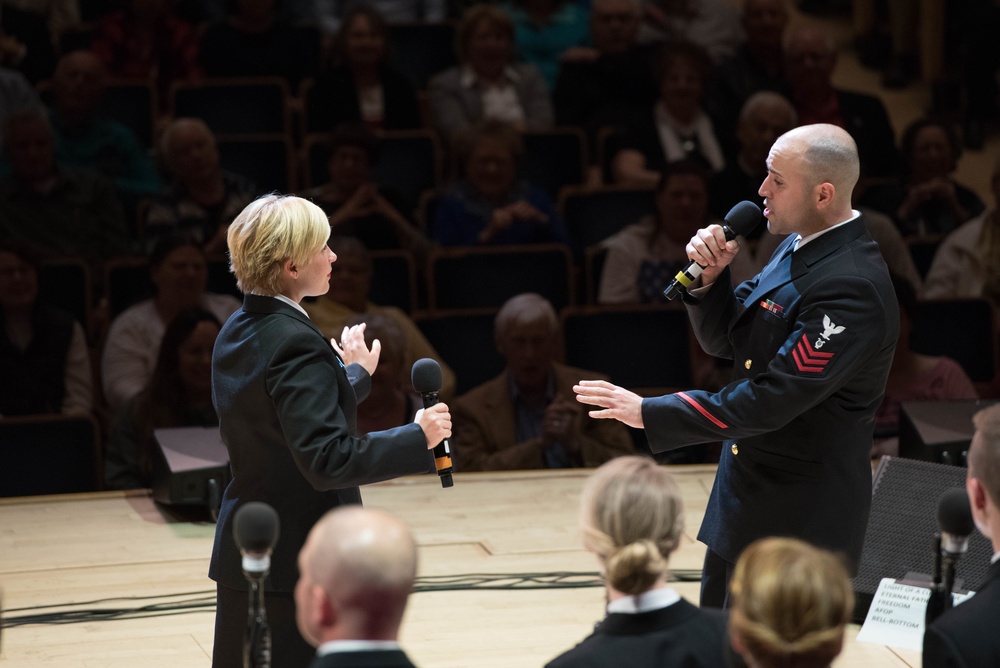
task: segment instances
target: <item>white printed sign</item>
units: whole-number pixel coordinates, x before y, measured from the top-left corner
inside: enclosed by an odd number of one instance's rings
[[[930,589],[923,587],[900,584],[891,578],[884,578],[880,582],[857,640],[889,646],[921,651],[925,622],[926,605],[930,595]],[[953,605],[957,605],[972,596],[974,592],[963,594],[952,594]]]

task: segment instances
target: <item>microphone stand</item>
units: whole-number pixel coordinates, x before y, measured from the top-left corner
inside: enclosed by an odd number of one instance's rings
[[[267,571],[254,572],[243,570],[250,585],[248,623],[244,639],[243,652],[243,668],[271,668],[271,631],[267,621],[264,600],[264,590],[263,583],[267,575]]]
[[[953,567],[948,591],[946,592],[942,583],[942,563],[941,534],[936,532],[933,539],[934,553],[935,557],[933,579],[930,589],[930,596],[927,602],[925,614],[925,627],[951,607],[950,587],[954,577]]]

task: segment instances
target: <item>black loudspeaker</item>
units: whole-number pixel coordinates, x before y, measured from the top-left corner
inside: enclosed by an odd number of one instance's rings
[[[180,427],[153,430],[158,448],[154,462],[152,488],[154,501],[168,505],[206,507],[216,520],[223,492],[231,477],[228,452],[221,439],[218,427]]]
[[[965,467],[967,453],[974,431],[972,417],[980,410],[996,402],[992,400],[968,400],[902,402],[899,425],[899,451],[900,457]]]
[[[925,579],[929,584],[934,564],[933,537],[938,530],[937,507],[941,496],[947,489],[965,487],[966,470],[960,467],[885,456],[881,459],[873,479],[871,512],[865,536],[859,571],[853,582],[856,599],[853,621],[860,624],[865,618],[881,579],[892,578],[916,584]],[[956,571],[955,590],[978,590],[984,579],[993,553],[990,542],[975,530],[970,538],[968,551],[959,561]]]

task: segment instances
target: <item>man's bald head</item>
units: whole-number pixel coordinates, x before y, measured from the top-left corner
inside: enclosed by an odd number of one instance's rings
[[[778,138],[775,144],[789,148],[800,156],[802,163],[802,173],[808,185],[813,186],[823,183],[830,183],[835,187],[838,198],[846,198],[846,203],[850,205],[851,195],[860,175],[860,166],[856,143],[852,137],[842,128],[829,124],[813,124],[794,128]]]
[[[315,645],[334,639],[396,640],[408,596],[415,580],[417,562],[416,545],[408,528],[399,520],[384,512],[352,506],[330,511],[314,526],[299,556],[300,580],[295,592],[300,632]]]

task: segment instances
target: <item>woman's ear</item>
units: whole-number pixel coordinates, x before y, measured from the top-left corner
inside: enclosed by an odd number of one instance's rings
[[[298,268],[293,259],[289,259],[284,262],[282,266],[286,274],[292,278],[297,278],[298,272]]]

